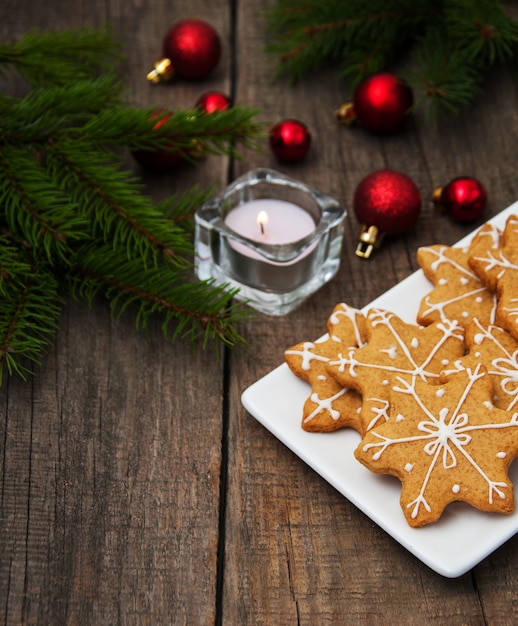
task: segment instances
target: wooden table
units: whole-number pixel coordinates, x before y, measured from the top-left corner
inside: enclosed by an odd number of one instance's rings
[[[241,162],[213,157],[179,175],[145,175],[149,191],[156,199],[197,184],[222,188],[235,177],[257,166],[274,167],[337,198],[350,210],[353,192],[364,175],[386,166],[406,172],[418,185],[425,201],[417,225],[406,235],[389,241],[368,261],[355,257],[357,223],[351,212],[347,218],[342,263],[338,276],[289,316],[273,319],[262,316],[240,328],[252,349],[228,352],[217,362],[213,349],[193,351],[186,345],[163,342],[159,319],[151,326],[149,339],[135,331],[131,315],[112,322],[106,303],[96,301],[92,308],[71,302],[65,308],[56,340],[35,376],[27,382],[7,378],[1,390],[0,591],[2,620],[7,624],[76,625],[255,624],[516,624],[518,620],[518,541],[514,538],[461,578],[445,579],[422,564],[318,476],[243,409],[239,396],[248,386],[283,361],[283,350],[301,340],[321,336],[329,312],[340,300],[360,308],[415,270],[418,245],[455,242],[477,225],[461,226],[435,211],[429,201],[433,189],[464,173],[475,176],[486,185],[490,196],[484,220],[518,199],[518,93],[509,75],[492,74],[472,111],[436,127],[418,113],[403,133],[385,138],[336,126],[332,112],[352,95],[331,71],[292,87],[273,79],[272,60],[262,53],[267,37],[262,11],[268,0],[138,2],[59,0],[4,0],[0,9],[1,40],[15,41],[31,27],[49,30],[108,22],[122,40],[129,99],[142,106],[191,107],[202,92],[217,89],[262,110],[261,119],[272,123],[287,117],[296,117],[310,126],[314,143],[306,162],[284,166],[268,151],[244,151]],[[166,29],[177,19],[201,15],[216,27],[223,42],[223,56],[217,69],[207,80],[152,87],[144,78],[159,54]],[[4,89],[19,85],[9,74],[3,80]]]

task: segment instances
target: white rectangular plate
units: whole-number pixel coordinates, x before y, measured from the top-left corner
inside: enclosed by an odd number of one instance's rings
[[[360,435],[350,428],[331,433],[308,433],[301,428],[302,409],[309,392],[308,384],[295,376],[286,364],[282,364],[246,389],[242,395],[242,402],[247,411],[343,495],[409,551],[429,567],[445,577],[454,578],[464,574],[518,532],[518,510],[509,515],[482,513],[463,503],[454,503],[448,507],[439,521],[416,530],[407,524],[399,504],[400,482],[392,477],[372,474],[355,459],[353,453],[360,440]],[[409,323],[415,323],[420,301],[432,287],[420,269],[367,306],[364,311],[374,306],[392,311]],[[518,213],[518,201],[489,221],[502,229],[509,214]],[[509,475],[514,484],[518,484],[518,463],[511,466]],[[461,245],[468,243],[472,234],[456,244]]]

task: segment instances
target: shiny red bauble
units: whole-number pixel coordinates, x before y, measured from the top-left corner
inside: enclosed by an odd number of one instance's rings
[[[361,224],[369,226],[374,226],[383,234],[394,236],[402,234],[409,230],[417,220],[421,207],[421,198],[419,190],[411,178],[401,172],[389,169],[383,169],[371,173],[362,180],[354,193],[353,204],[354,213]]]
[[[163,172],[173,170],[186,163],[186,160],[180,152],[173,150],[159,150],[155,151],[139,150],[135,150],[132,154],[136,161],[144,169],[159,172]],[[164,111],[159,110],[151,115],[150,120],[159,119],[152,128],[156,129],[159,128],[171,118],[172,113],[164,113]]]
[[[154,84],[171,79],[175,74],[190,79],[200,79],[205,77],[216,67],[221,55],[221,43],[218,33],[211,25],[201,19],[191,18],[176,22],[165,35],[163,43],[163,57],[156,62],[152,71],[148,73],[147,77],[150,82]]]
[[[271,149],[275,156],[282,161],[298,161],[303,159],[309,150],[311,143],[311,134],[307,126],[303,123],[297,120],[291,119],[287,119],[279,122],[270,130],[269,141]]]
[[[485,208],[487,203],[487,193],[485,188],[477,179],[470,177],[463,176],[452,179],[445,187],[435,189],[433,200],[437,207],[446,213],[454,220],[460,222],[467,222],[475,220],[481,215]]]
[[[195,107],[208,114],[217,111],[223,111],[229,108],[231,100],[228,96],[223,93],[216,91],[212,91],[204,94],[198,98]]]
[[[396,131],[402,128],[407,119],[410,110],[413,104],[413,94],[409,86],[404,83],[400,78],[391,73],[383,72],[368,77],[362,81],[356,90],[353,99],[353,113],[357,121],[363,128],[376,133],[387,133]]]

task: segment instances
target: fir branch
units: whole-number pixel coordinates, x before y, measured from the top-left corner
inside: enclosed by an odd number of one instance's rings
[[[192,244],[187,239],[183,230],[176,227],[157,210],[150,199],[143,192],[142,182],[113,162],[114,154],[95,149],[81,142],[61,141],[50,146],[47,158],[48,168],[63,191],[71,197],[78,207],[78,211],[90,225],[90,232],[93,237],[112,242],[113,248],[126,249],[126,258],[137,255],[156,264],[159,256],[183,267],[186,255],[192,255]]]
[[[193,109],[183,109],[176,111],[158,111],[151,109],[106,109],[93,117],[82,127],[70,132],[69,137],[78,139],[87,138],[93,144],[110,144],[116,147],[123,147],[132,151],[143,150],[172,150],[187,153],[196,145],[205,153],[237,157],[237,150],[233,143],[238,142],[249,147],[257,147],[257,140],[265,137],[264,126],[254,121],[259,111],[247,106],[236,105],[224,111],[216,111],[208,115]]]
[[[25,379],[31,371],[28,366],[28,362],[40,365],[42,357],[58,327],[58,322],[62,306],[62,300],[59,293],[59,284],[53,271],[40,263],[29,263],[22,253],[14,250],[11,243],[5,238],[0,238],[0,254],[2,306],[0,312],[0,384],[1,386],[5,367],[9,375],[16,373]]]
[[[48,33],[36,31],[29,32],[18,42],[14,44],[0,43],[0,73],[5,73],[6,67],[11,66],[30,83],[37,86],[64,85],[70,82],[89,79],[103,72],[112,72],[114,62],[121,58],[120,46],[108,28],[105,26],[99,29],[81,28]]]
[[[34,256],[45,256],[48,263],[52,265],[69,263],[72,242],[85,237],[86,220],[76,212],[77,206],[62,194],[38,162],[38,155],[23,148],[5,147],[0,150],[0,216],[9,230],[32,247]]]
[[[503,2],[492,0],[374,0],[367,2],[360,0],[306,0],[301,4],[295,0],[279,0],[267,12],[267,26],[273,37],[266,50],[278,58],[278,74],[285,74],[292,83],[322,68],[332,65],[338,68],[339,75],[348,79],[354,88],[367,75],[397,67],[399,72],[403,71],[413,79],[413,86],[418,92],[418,101],[429,104],[432,109],[456,112],[472,103],[485,76],[494,65],[506,63],[517,66],[518,52],[518,23],[507,14]]]
[[[234,346],[243,340],[234,328],[235,323],[251,317],[250,311],[231,302],[238,290],[213,285],[211,281],[187,282],[185,271],[162,266],[148,268],[138,259],[128,259],[107,247],[91,246],[82,250],[78,257],[79,261],[71,276],[72,292],[75,298],[85,298],[90,304],[98,294],[104,294],[110,302],[112,316],[119,317],[129,306],[137,307],[136,319],[137,329],[145,329],[151,317],[160,314],[163,320],[162,327],[164,336],[174,340],[179,337],[193,343],[201,339],[203,346],[216,339],[229,346]]]
[[[456,46],[449,38],[445,38],[445,33],[440,29],[428,32],[421,42],[417,45],[414,53],[416,61],[416,69],[401,73],[404,79],[420,96],[415,105],[419,106],[420,102],[426,100],[427,112],[431,117],[436,119],[442,111],[447,110],[455,114],[470,104],[480,90],[483,79],[483,72],[479,66],[471,60],[468,53],[456,50]]]
[[[33,89],[22,99],[8,98],[0,99],[0,142],[5,143],[44,145],[54,138],[57,134],[74,132],[102,111],[115,105],[121,105],[120,95],[121,86],[112,75],[104,75],[94,79],[75,81],[66,85]]]
[[[257,147],[256,140],[266,136],[264,126],[253,120],[258,111],[238,105],[224,112],[205,114],[197,109],[163,113],[167,120],[157,126],[152,109],[133,109],[120,100],[121,86],[116,80],[113,64],[117,47],[105,30],[39,34],[30,34],[15,46],[0,44],[0,72],[11,66],[36,84],[23,99],[0,95],[0,295],[0,385],[2,372],[28,374],[27,359],[38,364],[57,325],[61,303],[58,287],[64,278],[75,297],[85,297],[89,302],[99,292],[109,298],[112,314],[120,315],[130,306],[135,309],[137,328],[146,328],[151,316],[162,316],[164,336],[172,339],[181,338],[206,345],[210,340],[230,346],[243,342],[234,324],[251,316],[248,310],[232,303],[237,291],[193,278],[193,214],[210,192],[194,188],[180,196],[170,197],[155,205],[145,192],[143,182],[124,166],[124,150],[168,150],[184,152],[189,157],[194,146],[198,152],[238,157],[236,143]]]

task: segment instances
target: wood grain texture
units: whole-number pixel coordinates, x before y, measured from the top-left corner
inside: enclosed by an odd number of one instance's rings
[[[340,300],[360,308],[416,269],[415,250],[420,245],[455,242],[474,227],[456,224],[436,213],[429,202],[433,189],[460,174],[476,175],[488,188],[490,200],[484,220],[518,199],[518,91],[509,76],[496,72],[471,111],[436,127],[418,113],[403,134],[383,138],[336,126],[332,112],[351,95],[331,70],[289,87],[284,80],[274,81],[272,62],[263,52],[267,37],[262,10],[274,0],[200,0],[148,3],[138,1],[4,0],[0,9],[0,37],[14,41],[33,26],[48,30],[109,22],[122,40],[129,99],[142,106],[190,107],[205,90],[217,89],[232,94],[235,100],[259,108],[265,122],[294,116],[310,126],[314,143],[306,161],[290,165],[278,163],[265,144],[263,152],[244,151],[241,162],[214,158],[170,176],[143,175],[150,193],[157,198],[197,185],[223,187],[231,178],[257,166],[272,167],[300,179],[339,199],[349,211],[340,274],[289,316],[273,320],[263,316],[241,328],[251,350],[230,352],[218,363],[211,352],[192,352],[186,345],[163,342],[158,321],[150,327],[149,337],[136,333],[130,316],[112,322],[104,303],[97,300],[91,309],[68,302],[56,340],[35,377],[27,382],[9,379],[0,390],[0,591],[2,624],[74,625],[263,624],[516,624],[518,620],[518,540],[512,539],[471,572],[451,581],[429,570],[356,509],[245,412],[239,398],[246,387],[282,362],[285,347],[322,335],[331,308]],[[401,170],[413,177],[423,194],[423,207],[417,226],[405,236],[387,242],[369,262],[354,256],[357,224],[350,207],[354,190],[364,176],[383,166]],[[151,87],[144,78],[161,49],[161,40],[168,26],[181,17],[202,16],[215,26],[223,41],[223,57],[216,71],[207,80]],[[9,74],[1,80],[6,91],[22,88]]]

